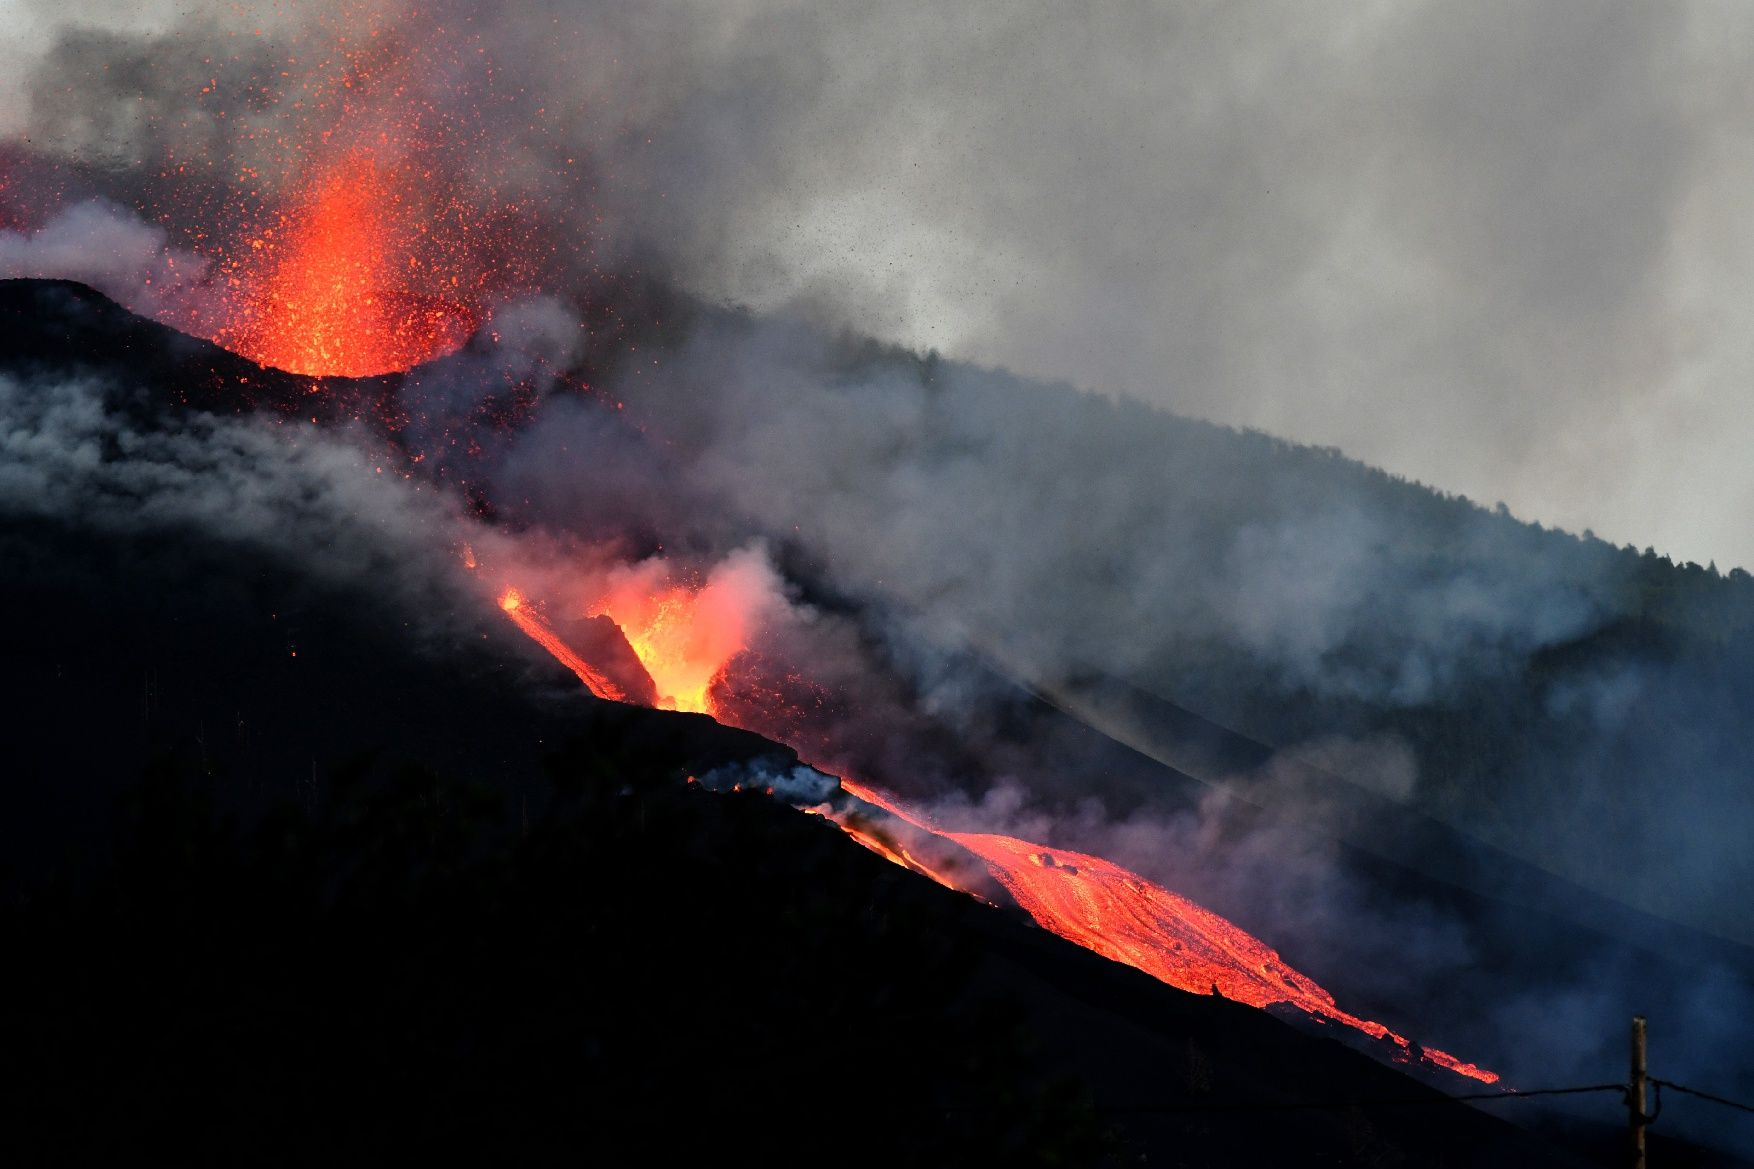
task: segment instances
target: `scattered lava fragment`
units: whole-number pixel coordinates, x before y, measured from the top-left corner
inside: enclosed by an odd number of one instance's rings
[[[459,348],[478,322],[470,308],[430,293],[447,285],[446,274],[425,269],[421,257],[421,233],[398,212],[405,206],[392,172],[361,156],[347,158],[313,183],[296,206],[279,216],[278,226],[253,239],[233,268],[231,316],[214,340],[262,365],[313,376],[365,377],[405,369]]]

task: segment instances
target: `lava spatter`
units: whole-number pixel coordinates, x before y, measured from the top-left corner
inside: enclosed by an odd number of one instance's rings
[[[534,116],[522,89],[500,81],[489,49],[467,25],[448,26],[362,4],[346,4],[301,34],[241,45],[234,59],[218,63],[190,98],[230,148],[209,150],[193,139],[165,163],[163,190],[140,204],[211,265],[214,299],[168,321],[267,366],[307,376],[366,377],[404,370],[454,351],[491,318],[493,306],[541,287],[560,238],[533,209],[539,200],[517,153],[516,119]]]
[[[420,225],[406,220],[396,175],[363,155],[344,159],[317,179],[299,202],[253,240],[228,277],[234,292],[230,318],[214,340],[260,364],[303,375],[363,377],[409,368],[460,347],[477,323],[475,309],[437,293],[453,279],[422,258]]]

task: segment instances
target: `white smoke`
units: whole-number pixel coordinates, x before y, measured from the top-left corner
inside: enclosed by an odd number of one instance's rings
[[[0,518],[50,519],[121,538],[187,532],[282,558],[304,578],[370,588],[387,606],[422,616],[412,635],[442,639],[461,626],[478,624],[483,583],[466,574],[459,552],[466,543],[499,557],[508,537],[467,518],[450,495],[408,479],[361,435],[257,418],[229,419],[197,414],[146,419],[115,407],[114,390],[92,381],[39,379],[26,383],[0,375]]]
[[[87,284],[133,310],[173,324],[213,318],[218,296],[208,283],[209,261],[196,254],[169,247],[167,232],[110,203],[95,200],[75,204],[56,213],[37,231],[0,231],[0,279],[37,277],[73,280]]]
[[[1236,7],[1070,10],[1036,2],[974,13],[911,0],[798,6],[771,0],[498,7],[455,1],[422,7],[421,30],[443,25],[531,89],[494,130],[501,155],[478,160],[484,182],[530,194],[583,175],[571,238],[588,265],[649,259],[707,296],[802,313],[916,345],[1345,449],[1371,462],[1577,529],[1588,527],[1729,565],[1751,558],[1738,511],[1740,399],[1751,355],[1735,324],[1749,296],[1741,191],[1747,187],[1746,12],[1708,0],[1666,6],[1553,4],[1534,17],[1502,5],[1314,6],[1273,0]],[[273,79],[309,38],[365,26],[402,32],[398,3],[310,7],[86,3],[66,8],[26,2],[0,121],[37,148],[88,160],[155,166],[162,147],[245,150],[192,94],[215,73],[227,94]],[[258,126],[260,113],[230,102],[227,123]],[[458,89],[451,66],[430,78],[437,95]],[[209,69],[193,89],[178,72]]]

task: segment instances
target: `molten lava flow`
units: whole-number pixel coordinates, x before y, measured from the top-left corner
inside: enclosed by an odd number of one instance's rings
[[[627,696],[623,691],[566,645],[554,632],[517,589],[508,587],[499,598],[500,608],[524,633],[539,644],[576,675],[596,697],[615,701],[627,701]]]
[[[966,891],[961,884],[942,871],[921,860],[899,842],[852,817],[829,810],[818,813],[830,819],[850,837],[864,847],[896,865],[925,876],[946,887]]]
[[[1175,987],[1197,994],[1213,993],[1260,1008],[1281,1003],[1396,1045],[1398,1060],[1411,1060],[1417,1051],[1429,1063],[1486,1083],[1496,1083],[1498,1075],[1433,1048],[1420,1048],[1382,1024],[1342,1011],[1329,991],[1285,963],[1276,951],[1224,918],[1102,858],[996,834],[945,831],[856,781],[842,780],[844,791],[927,835],[950,842],[981,860],[1004,889],[1043,927],[1087,949],[1135,967]],[[712,712],[711,686],[746,643],[739,588],[716,575],[698,592],[681,586],[652,589],[651,573],[634,571],[596,607],[615,620],[671,707]],[[505,592],[500,605],[516,623],[582,679],[598,696],[623,698],[604,677],[558,638],[514,589]],[[951,888],[962,887],[892,838],[851,815],[827,813],[850,837],[883,857]]]
[[[658,707],[690,712],[715,714],[712,686],[723,677],[728,663],[745,648],[752,609],[758,601],[760,584],[734,560],[714,571],[700,589],[663,583],[663,566],[655,562],[636,567],[611,582],[589,609],[590,617],[605,617],[614,622],[653,684]],[[531,636],[588,683],[597,694],[629,702],[626,690],[610,681],[604,671],[591,665],[541,618],[530,612],[526,599],[515,589],[506,591],[501,606]]]
[[[761,585],[740,562],[732,561],[710,574],[703,588],[657,584],[651,572],[638,570],[613,583],[591,610],[592,615],[606,615],[619,626],[655,684],[661,706],[683,711],[718,713],[711,692],[732,659],[746,648],[751,614]]]
[[[419,228],[402,220],[403,198],[392,178],[367,156],[348,157],[314,183],[298,205],[280,217],[278,227],[265,229],[229,274],[235,297],[232,318],[214,340],[262,364],[300,374],[360,377],[401,370],[459,348],[476,322],[467,308],[432,293],[448,290],[455,277],[423,268]]]
[[[1259,1007],[1285,1002],[1313,1016],[1350,1026],[1372,1037],[1389,1040],[1411,1057],[1412,1043],[1385,1026],[1340,1010],[1330,992],[1283,962],[1278,953],[1231,922],[1104,859],[995,834],[939,832],[984,860],[996,879],[1039,924],[1062,937],[1194,994],[1212,992]],[[1433,1064],[1486,1083],[1497,1082],[1497,1074],[1426,1047],[1422,1055]],[[893,802],[857,784],[842,781],[847,791],[925,829],[937,831]]]
[[[1383,1025],[1342,1011],[1329,992],[1285,963],[1277,952],[1225,919],[1101,858],[992,834],[946,833],[947,837],[980,856],[1011,895],[1044,927],[1093,951],[1138,968],[1178,988],[1195,993],[1212,992],[1259,1007],[1285,1002],[1317,1017],[1332,1020],[1411,1051],[1410,1042]],[[1489,1084],[1500,1077],[1434,1049],[1423,1049],[1431,1062]]]

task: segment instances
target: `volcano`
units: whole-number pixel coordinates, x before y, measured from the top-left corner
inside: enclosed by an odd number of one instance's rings
[[[143,321],[75,285],[6,283],[2,372],[14,386],[101,385],[97,416],[115,418],[114,458],[79,487],[91,501],[17,526],[8,563],[34,567],[9,579],[17,684],[7,706],[35,728],[18,759],[10,929],[28,952],[48,955],[9,1001],[106,1005],[63,1056],[51,1057],[43,1015],[14,1017],[38,1070],[33,1107],[59,1116],[77,1051],[102,1051],[118,1068],[101,1107],[174,1118],[173,1096],[221,1091],[208,1060],[192,1060],[152,1092],[111,1043],[110,1029],[134,1026],[149,994],[180,1004],[166,1019],[225,1062],[287,1049],[310,1074],[356,1041],[351,1023],[297,1038],[280,1023],[242,1032],[179,989],[179,971],[218,963],[238,978],[234,1011],[253,1013],[313,967],[282,967],[289,935],[318,962],[368,959],[375,978],[406,979],[402,946],[416,943],[455,968],[365,1031],[390,1051],[431,1039],[425,1014],[445,995],[484,1005],[545,968],[532,1016],[480,1015],[433,1067],[453,1085],[527,1058],[516,1108],[415,1078],[373,1117],[329,1090],[224,1088],[243,1126],[295,1109],[332,1117],[334,1137],[411,1123],[500,1147],[573,1139],[577,1118],[647,1114],[673,1090],[651,1050],[686,1051],[688,1066],[751,1084],[809,1067],[879,1115],[926,1116],[871,1143],[872,1160],[914,1155],[979,1164],[997,1148],[1022,1161],[1070,1148],[1090,1163],[1147,1153],[1297,1158],[1316,1148],[1393,1150],[1413,1163],[1556,1163],[1563,1150],[1440,1097],[1468,1080],[1423,1061],[1434,1052],[1339,1007],[1337,997],[1233,923],[1082,850],[1069,820],[1055,843],[967,830],[950,808],[910,826],[905,805],[853,784],[820,805],[833,776],[792,782],[808,760],[908,790],[904,770],[964,768],[968,740],[914,711],[875,744],[845,735],[855,708],[792,660],[778,666],[736,643],[763,640],[759,615],[727,642],[653,639],[650,622],[713,587],[707,577],[658,585],[649,610],[613,603],[613,584],[658,575],[608,572],[580,593],[554,577],[545,594],[573,597],[570,612],[498,586],[496,530],[517,534],[520,508],[500,508],[471,544],[434,548],[438,586],[399,579],[394,557],[366,570],[333,533],[272,540],[169,511],[145,539],[118,537],[106,498],[191,459],[190,487],[224,471],[188,444],[201,434],[235,445],[234,424],[327,457],[323,424],[376,425],[363,473],[476,501],[516,407],[463,408],[430,393],[492,359],[482,347],[391,378],[308,383]],[[1069,757],[1106,776],[1110,797],[1164,801],[1198,783],[1037,699],[1008,698],[972,781],[1031,756],[1045,774]],[[1610,961],[1630,943],[1528,905],[1501,903],[1364,853],[1352,863],[1407,901],[1460,903],[1509,960],[1537,920],[1548,966]],[[1080,937],[1042,904],[1097,872],[1165,910],[1191,975],[1170,976],[1128,946],[1163,944],[1088,918],[1097,935]],[[79,921],[110,937],[126,889],[153,889],[133,938],[167,973],[136,993],[90,977],[44,999],[69,968],[101,969],[56,930]],[[844,1141],[840,1113],[771,1127],[771,1110],[709,1106],[736,1147],[799,1152]],[[589,972],[597,952],[528,946],[558,920],[653,960],[611,975]],[[488,922],[507,898],[532,899],[473,952],[418,932],[418,920]],[[323,979],[317,1001],[337,1021],[386,1010],[376,990]],[[660,683],[646,662],[667,643],[705,661],[700,692]],[[274,907],[228,951],[213,951],[214,921],[239,912],[237,888]],[[837,926],[799,968],[798,890]],[[407,595],[463,615],[409,635]],[[595,907],[637,872],[641,899],[609,921]],[[1035,1049],[994,1082],[978,1070],[1014,1041]],[[532,1119],[531,1108],[596,1099],[562,1125]],[[855,839],[784,807],[790,801],[833,813]],[[572,399],[617,425],[616,406],[579,387]],[[1040,1100],[1033,1128],[992,1100]],[[712,929],[687,906],[716,884]],[[751,1010],[750,987],[767,996],[747,1031],[723,1030]],[[642,1033],[608,1029],[630,1010],[653,1022]],[[880,953],[870,945],[901,922],[908,941]],[[479,973],[490,952],[507,956],[503,980]],[[194,853],[164,854],[169,839],[206,840]],[[483,881],[500,901],[455,901]],[[564,384],[591,386],[604,372],[581,367]],[[85,616],[46,625],[30,616],[52,609]],[[1390,1101],[1359,1127],[1355,1102]],[[531,1029],[572,1037],[525,1049]],[[1022,910],[1079,946],[1027,928]],[[292,839],[324,842],[318,854],[287,853]],[[761,886],[739,890],[747,863],[765,873]],[[85,733],[109,723],[138,728],[123,737]],[[387,947],[364,940],[385,927],[404,940]],[[340,549],[338,570],[303,539]],[[617,1123],[609,1143],[646,1148]],[[1247,1124],[1213,1120],[1246,1101]],[[310,502],[322,491],[294,482],[290,498]],[[162,927],[186,953],[147,941]],[[1424,1086],[1393,1070],[1425,1064]],[[1018,882],[1031,867],[1061,886]]]
[[[1713,514],[1647,451],[1705,450],[1712,362],[1746,357],[1716,320],[1738,238],[1720,192],[1734,93],[1645,92],[1653,76],[1721,86],[1735,73],[1661,18],[1473,35],[1440,13],[1284,22],[1124,15],[819,12],[708,5],[564,10],[344,1],[121,14],[39,8],[20,23],[0,115],[0,618],[8,756],[0,781],[0,938],[11,956],[0,1022],[9,1132],[40,1160],[433,1158],[991,1164],[1601,1164],[1648,1139],[1659,1165],[1754,1165],[1754,577],[1534,523],[1322,448],[1177,412],[1276,426],[1564,516],[1643,523],[1668,541]],[[1628,459],[1585,502],[1581,451]],[[1737,482],[1705,457],[1696,489]]]

